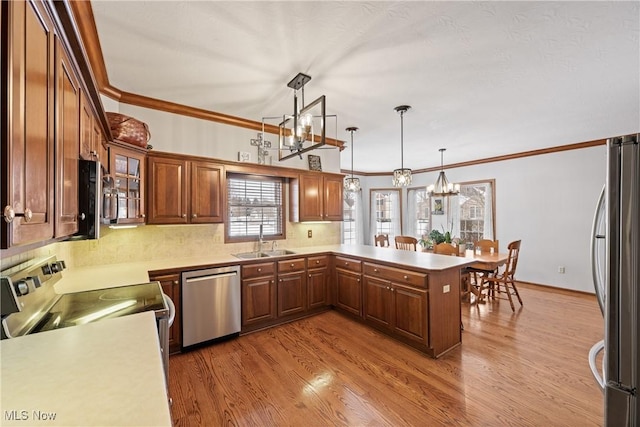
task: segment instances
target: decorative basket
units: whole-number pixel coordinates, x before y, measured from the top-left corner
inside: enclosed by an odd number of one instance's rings
[[[118,140],[124,142],[144,148],[148,148],[148,143],[151,137],[147,124],[127,115],[113,112],[106,112],[107,117],[113,138]]]

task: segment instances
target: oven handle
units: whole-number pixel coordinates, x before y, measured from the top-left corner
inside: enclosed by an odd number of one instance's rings
[[[165,302],[168,307],[169,313],[168,323],[168,327],[171,327],[175,319],[176,310],[173,302],[169,296],[163,293],[163,298]]]

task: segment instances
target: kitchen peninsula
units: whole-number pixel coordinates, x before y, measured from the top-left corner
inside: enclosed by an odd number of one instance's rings
[[[272,298],[272,302],[266,302],[266,310],[271,311],[258,322],[243,322],[242,334],[311,315],[332,308],[356,320],[387,333],[397,339],[436,358],[461,344],[460,317],[460,269],[474,261],[472,259],[359,245],[327,245],[311,247],[290,248],[291,254],[248,260],[243,260],[229,254],[217,254],[188,258],[73,268],[65,270],[63,279],[54,286],[57,292],[62,293],[139,283],[149,280],[167,281],[167,286],[179,286],[180,272],[222,266],[241,265],[243,274],[243,312],[251,308],[251,304],[265,304],[264,298]],[[278,315],[278,301],[285,303],[290,299],[284,297],[286,280],[294,273],[286,270],[292,265],[301,266],[303,274],[299,274],[298,289],[300,309],[294,314]],[[250,302],[249,291],[254,279],[247,276],[256,266],[271,268],[268,278],[264,283],[269,288],[263,293],[254,293]],[[323,271],[324,276],[319,289],[312,277],[315,271]],[[174,328],[180,328],[180,308],[177,300],[178,312]],[[314,304],[312,298],[318,299],[320,294],[321,304]]]

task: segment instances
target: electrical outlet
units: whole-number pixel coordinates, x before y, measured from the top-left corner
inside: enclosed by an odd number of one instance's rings
[[[565,267],[563,266],[559,266],[558,269],[558,273],[563,274],[565,273]]]
[[[308,238],[312,238],[312,230],[308,230],[307,234],[308,236]]]
[[[449,293],[450,291],[450,284],[449,286],[448,284],[443,286],[443,293]]]

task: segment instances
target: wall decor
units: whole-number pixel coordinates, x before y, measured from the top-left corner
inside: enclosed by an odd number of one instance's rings
[[[251,153],[247,152],[243,152],[242,151],[238,152],[238,161],[241,162],[251,162]]]
[[[432,213],[434,215],[444,215],[443,199],[439,198],[436,199],[434,199],[434,205]]]
[[[309,169],[309,170],[318,171],[322,171],[321,161],[321,157],[316,155],[308,155]]]

